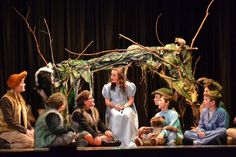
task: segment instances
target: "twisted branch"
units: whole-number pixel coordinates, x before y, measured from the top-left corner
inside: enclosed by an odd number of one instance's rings
[[[128,49],[116,49],[112,50],[108,50],[102,51],[96,53],[90,54],[84,54],[86,53],[80,54],[84,56],[93,56],[107,53],[116,52],[123,52],[127,50]],[[74,55],[81,55],[79,54],[77,53],[73,52],[66,48],[65,47],[65,51],[67,51],[67,52],[72,54]]]
[[[36,28],[34,26],[34,30],[33,31],[28,21],[29,9],[25,18],[20,12],[15,9],[17,8],[14,8],[14,9],[19,16],[23,19],[29,31],[32,35],[35,42],[36,47],[37,51],[39,54],[41,58],[42,58],[46,65],[48,64],[48,63],[42,54],[42,52],[41,52],[39,44],[36,36],[35,33]]]
[[[137,45],[147,51],[152,53],[158,58],[162,61],[171,65],[175,67],[176,69],[177,67],[177,66],[165,60],[159,56],[156,52],[157,51],[153,51],[136,42],[129,38],[121,34],[118,35],[130,41],[134,44]]]
[[[92,40],[86,47],[80,54],[81,55],[78,55],[76,59],[79,59],[80,56],[81,58],[81,56],[88,48],[93,42]]]

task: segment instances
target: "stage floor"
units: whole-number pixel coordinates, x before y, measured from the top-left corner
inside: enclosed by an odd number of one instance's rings
[[[15,157],[37,156],[44,157],[64,157],[68,156],[73,157],[99,157],[97,156],[106,157],[117,157],[134,156],[141,157],[139,156],[146,157],[169,157],[173,156],[177,157],[188,156],[188,157],[193,156],[197,156],[201,157],[205,156],[212,157],[212,155],[217,156],[221,156],[226,157],[231,156],[235,156],[236,152],[236,145],[203,145],[199,146],[154,146],[134,147],[130,148],[114,147],[79,147],[75,148],[61,147],[50,149],[46,148],[38,149],[16,149],[12,150],[6,149],[0,149],[0,156]]]

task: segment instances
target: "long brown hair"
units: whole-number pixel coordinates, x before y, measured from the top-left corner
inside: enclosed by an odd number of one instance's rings
[[[114,67],[113,66],[112,71],[116,71],[118,75],[119,85],[122,92],[124,95],[126,92],[126,85],[125,84],[127,79],[125,73],[124,72],[124,68],[122,67]],[[111,83],[111,90],[115,90],[116,84],[115,83]]]

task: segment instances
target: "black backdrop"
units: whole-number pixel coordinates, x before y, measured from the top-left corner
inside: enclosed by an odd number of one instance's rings
[[[10,74],[27,70],[29,74],[26,80],[27,90],[24,94],[27,101],[28,93],[34,86],[34,74],[37,69],[45,64],[38,54],[32,37],[29,33],[24,22],[14,10],[14,7],[25,16],[30,8],[28,20],[30,24],[36,28],[36,35],[40,44],[40,48],[47,61],[51,61],[49,43],[48,37],[41,32],[46,29],[43,20],[44,17],[47,21],[53,40],[53,47],[55,62],[58,63],[69,58],[76,58],[71,54],[67,53],[64,49],[67,48],[75,52],[79,52],[83,51],[87,44],[93,40],[94,44],[85,52],[89,53],[93,53],[104,50],[127,48],[131,43],[124,39],[119,39],[118,35],[119,33],[129,37],[141,44],[147,46],[161,46],[156,37],[155,26],[157,16],[162,13],[158,26],[158,31],[161,41],[165,44],[173,42],[175,37],[180,37],[185,38],[189,46],[205,15],[205,13],[209,0],[113,0],[6,0],[0,2],[0,54],[1,52],[0,76],[1,96],[7,91],[6,81]],[[201,57],[196,70],[196,79],[202,76],[206,76],[216,80],[223,85],[224,89],[223,94],[224,101],[230,112],[231,118],[235,116],[236,108],[233,103],[234,91],[236,86],[234,73],[236,73],[235,66],[236,65],[235,56],[236,36],[235,29],[235,17],[236,13],[234,0],[215,0],[209,11],[210,13],[203,27],[194,44],[199,50],[194,53],[194,58]],[[147,75],[147,87],[145,88],[144,83],[140,83],[141,75],[141,69],[135,67],[131,67],[127,77],[137,85],[137,92],[135,97],[135,101],[138,109],[140,125],[148,124],[148,120],[154,113],[155,108],[150,92],[164,85],[158,76]],[[103,71],[95,74],[95,93],[96,104],[100,111],[103,119],[105,107],[101,93],[102,85],[107,82],[108,73]],[[145,92],[147,95],[147,101],[144,105]],[[82,59],[90,59],[87,57],[82,57]]]

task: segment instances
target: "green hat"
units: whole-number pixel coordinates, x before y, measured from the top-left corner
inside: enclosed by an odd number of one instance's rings
[[[156,90],[151,93],[152,95],[159,94],[165,96],[173,96],[173,94],[172,90],[171,90],[167,88],[161,88]]]
[[[215,90],[211,90],[213,91],[209,91],[203,95],[206,96],[216,98],[221,98],[222,96],[219,91]]]

